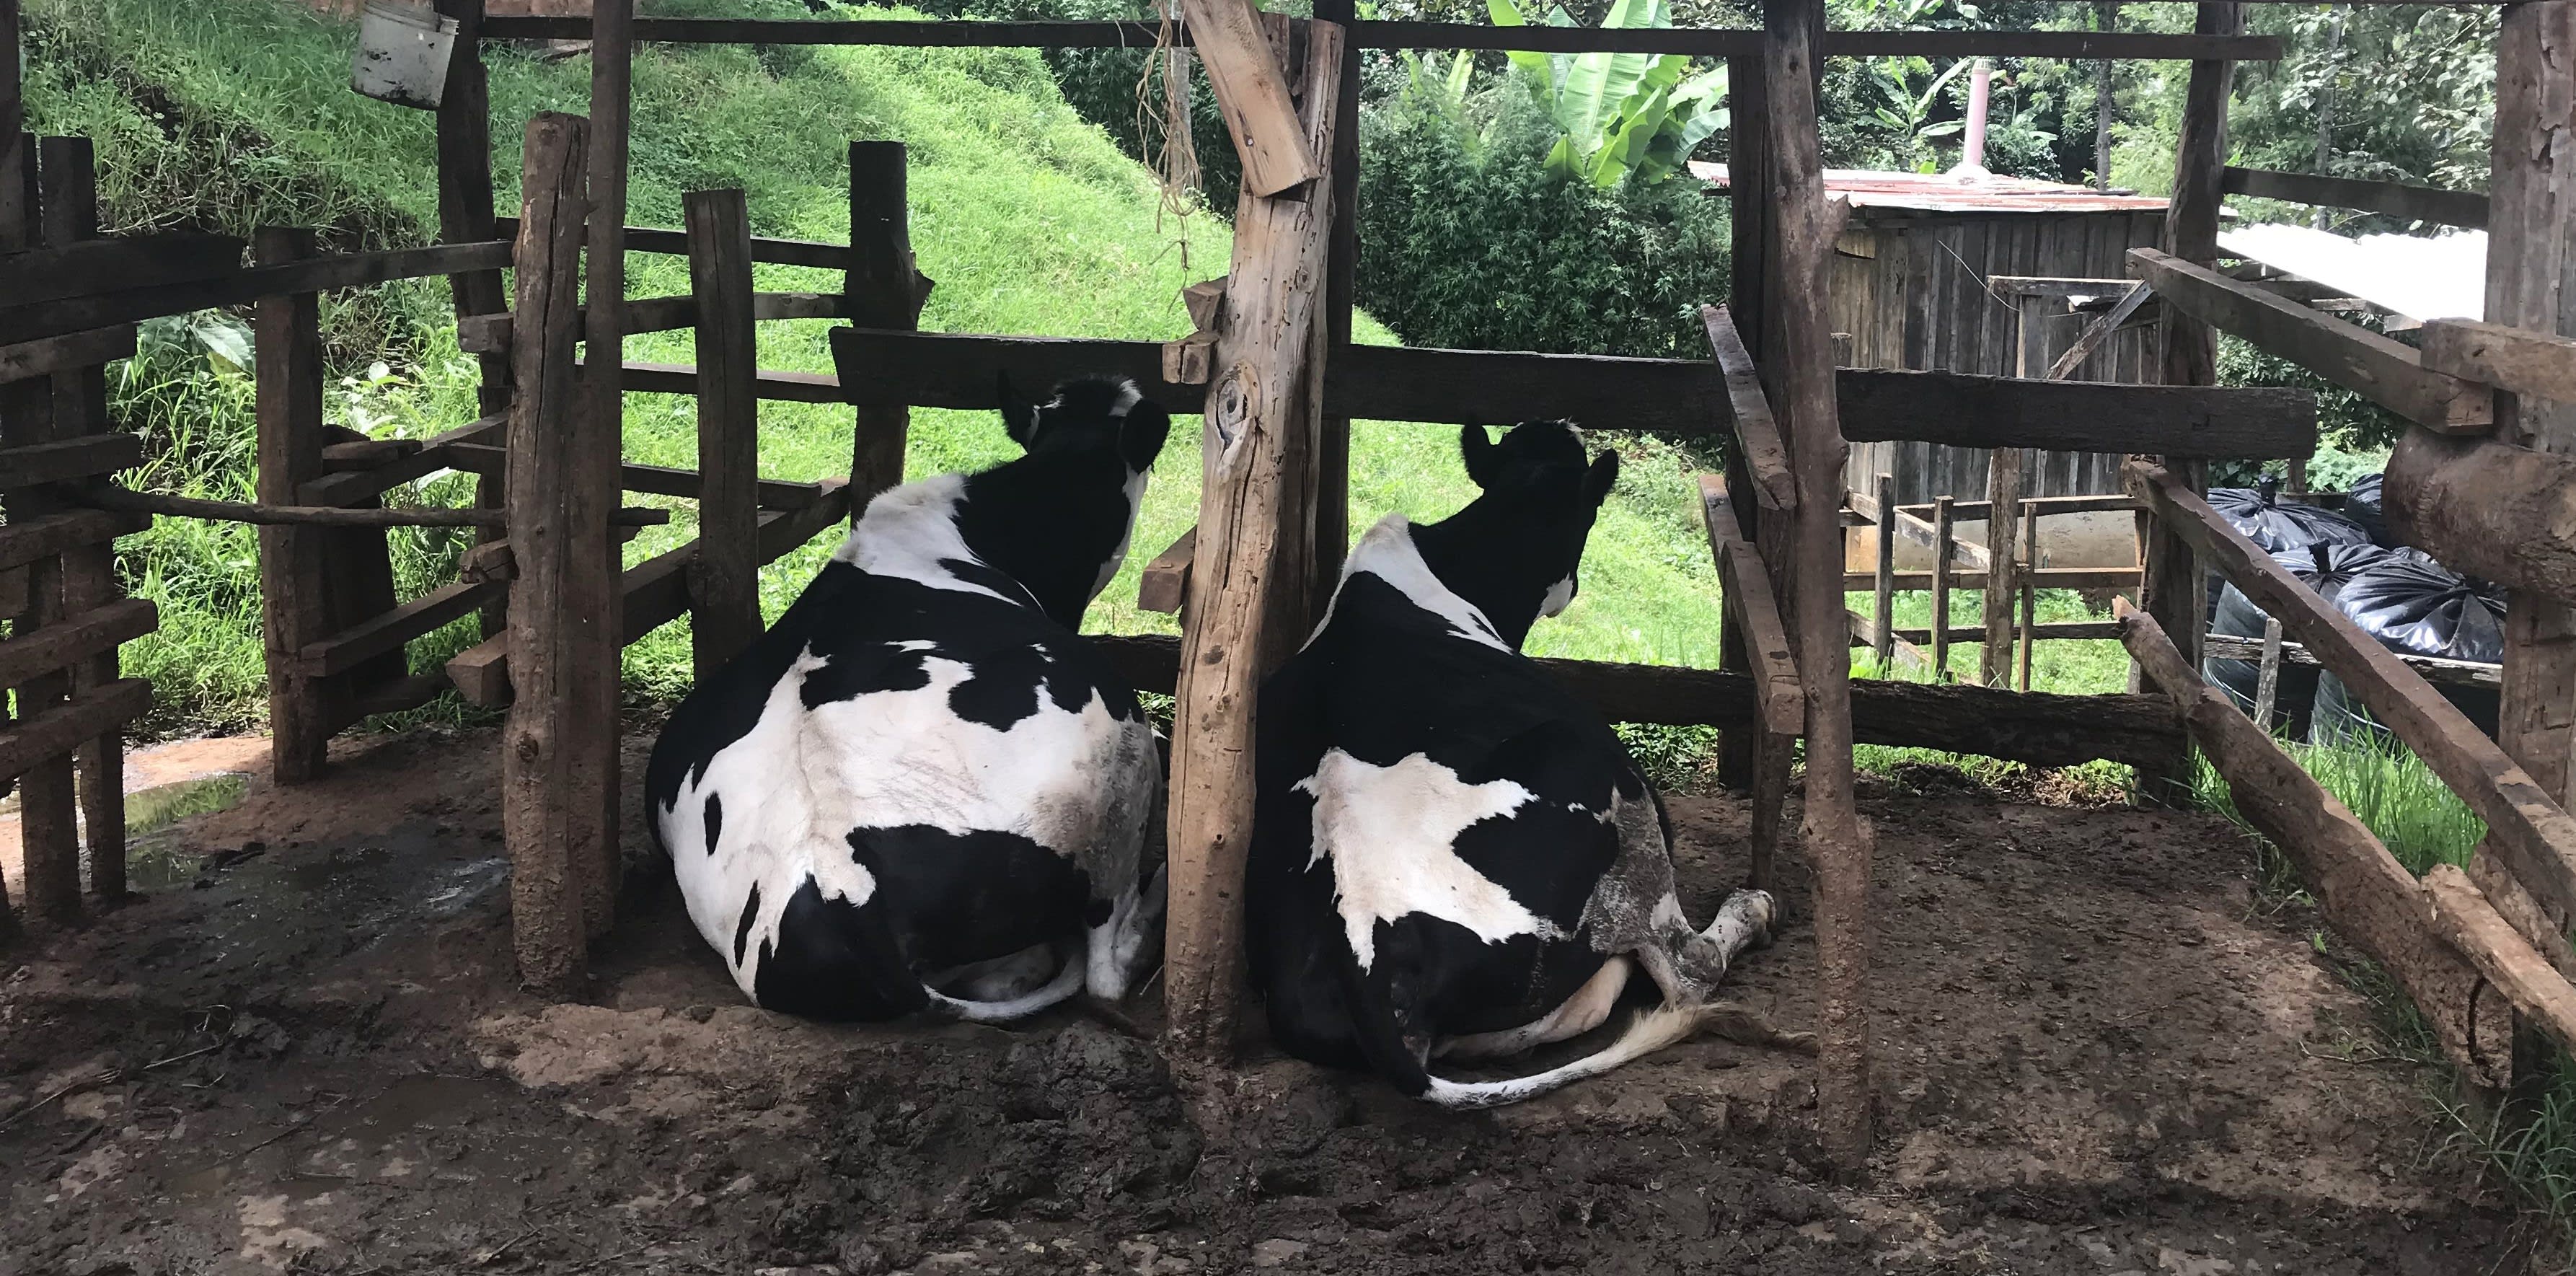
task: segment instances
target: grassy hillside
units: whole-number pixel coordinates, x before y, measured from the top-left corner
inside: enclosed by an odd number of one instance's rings
[[[757,234],[845,240],[847,139],[898,138],[911,145],[912,238],[925,272],[940,281],[923,319],[928,329],[1168,339],[1186,332],[1178,287],[1223,271],[1230,242],[1217,219],[1159,220],[1147,175],[1065,105],[1038,56],[1025,50],[671,48],[647,45],[637,53],[630,222],[674,227],[687,189],[745,187]],[[284,0],[28,0],[33,127],[98,138],[111,227],[324,225],[338,247],[426,242],[435,230],[434,140],[428,115],[359,98],[345,87],[352,28]],[[1531,643],[1541,654],[1713,663],[1717,588],[1697,526],[1686,458],[1652,443],[1629,446],[1627,476],[1595,535],[1580,601]],[[165,603],[164,633],[128,647],[130,661],[155,681],[164,729],[254,725],[262,710],[251,537],[241,528],[166,522],[133,555],[137,589]],[[471,418],[473,366],[455,353],[443,285],[425,280],[327,304],[331,418],[381,436],[425,435]],[[234,497],[247,490],[248,382],[207,349],[222,349],[220,319],[162,326],[120,379],[119,411],[155,444],[142,482]],[[1389,510],[1436,518],[1470,498],[1450,429],[1363,423],[1353,450],[1353,522],[1360,528]],[[532,111],[585,109],[589,63],[494,49],[490,57],[497,175],[505,208],[515,202],[518,137]],[[1170,619],[1132,609],[1136,567],[1195,518],[1197,421],[1184,420],[1157,471],[1128,570],[1093,611],[1095,629],[1169,630]],[[846,472],[848,412],[828,406],[764,404],[762,468],[774,477],[805,478]],[[988,414],[916,411],[910,467],[914,476],[991,463],[1010,451]],[[686,399],[629,395],[625,451],[634,460],[693,465],[692,410]],[[687,631],[675,624],[628,650],[626,670],[634,694],[665,698],[685,686]],[[763,325],[764,366],[829,371],[824,322]],[[461,537],[406,532],[396,553],[406,592],[448,579]],[[809,16],[803,5],[771,0],[667,0],[648,13]],[[765,574],[764,602],[779,611],[830,546],[820,541]],[[685,259],[636,256],[629,295],[686,292]],[[836,288],[826,273],[761,266],[762,289]],[[633,340],[629,357],[689,362],[686,333]],[[693,532],[685,504],[672,527],[646,530],[629,558],[660,552]],[[458,501],[465,480],[450,476],[394,499]],[[425,662],[470,640],[463,624],[418,651]],[[1364,320],[1362,340],[1391,340]]]

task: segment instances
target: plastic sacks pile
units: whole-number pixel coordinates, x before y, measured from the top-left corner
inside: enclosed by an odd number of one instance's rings
[[[2391,651],[2489,664],[2501,660],[2503,597],[2492,585],[2450,571],[2421,550],[2396,543],[2380,507],[2380,475],[2356,481],[2341,512],[2278,499],[2279,480],[2267,476],[2256,488],[2216,489],[2208,493],[2212,507],[2292,573]],[[2361,732],[2383,731],[2336,677],[2313,666],[2283,663],[2270,728],[2293,737],[2326,744]],[[2267,616],[2238,590],[2212,576],[2212,633],[2259,639]],[[2252,660],[2206,659],[2203,675],[2251,711],[2259,670]],[[2496,730],[2498,698],[2490,688],[2434,684],[2490,737]]]

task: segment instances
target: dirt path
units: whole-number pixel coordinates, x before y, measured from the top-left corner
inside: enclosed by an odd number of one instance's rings
[[[962,1026],[843,1030],[746,1009],[659,879],[641,874],[622,927],[601,949],[597,1004],[545,1006],[511,988],[489,737],[395,739],[352,751],[329,781],[288,794],[256,788],[242,806],[181,826],[204,868],[195,882],[8,956],[0,988],[0,1275],[237,1272],[1134,1272],[1519,1272],[2398,1274],[2527,1272],[2510,1220],[2443,1159],[2412,1067],[2367,1059],[2369,1011],[2306,941],[2307,920],[2256,913],[2245,842],[2215,818],[2022,806],[1874,789],[1865,803],[1880,832],[1880,1155],[1863,1187],[1834,1186],[1809,1167],[1807,1059],[1712,1039],[1677,1047],[1622,1074],[1502,1113],[1450,1117],[1395,1098],[1378,1084],[1269,1057],[1213,1085],[1178,1085],[1146,1043],[1071,1013],[1018,1033]],[[1693,909],[1705,916],[1741,852],[1742,814],[1729,799],[1676,802]],[[1736,995],[1786,1028],[1803,1025],[1813,957],[1798,909],[1777,945],[1741,965]]]

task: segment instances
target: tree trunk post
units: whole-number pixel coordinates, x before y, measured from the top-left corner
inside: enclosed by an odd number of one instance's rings
[[[918,274],[908,236],[907,150],[902,142],[862,140],[850,144],[851,262],[844,285],[854,325],[861,327],[913,330],[929,288]],[[855,524],[870,497],[902,483],[909,424],[908,407],[855,407],[850,516]],[[1041,392],[1046,387],[1022,387]]]
[[[327,635],[322,534],[318,529],[278,526],[259,529],[264,629],[270,688],[273,775],[279,784],[314,780],[323,770],[328,733],[323,681],[303,674],[296,656],[305,645]],[[321,476],[324,426],[317,293],[262,298],[254,309],[258,445],[257,496],[263,504],[294,505],[301,485]],[[315,254],[311,231],[271,227],[255,236],[254,257],[261,266],[282,264]]]
[[[745,192],[733,189],[688,193],[685,204],[693,292],[698,312],[696,334],[698,459],[701,478],[697,553],[689,573],[694,673],[702,684],[760,635],[762,624],[758,584],[757,356],[750,232]]]

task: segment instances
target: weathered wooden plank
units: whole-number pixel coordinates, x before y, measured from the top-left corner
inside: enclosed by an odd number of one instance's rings
[[[2391,653],[2428,682],[2494,688],[2500,685],[2502,666],[2416,655],[2409,653]],[[2264,641],[2258,638],[2211,633],[2202,638],[2205,658],[2257,662],[2264,657]],[[2313,667],[2322,663],[2300,643],[2285,641],[2281,647],[2281,658],[2287,663]]]
[[[2122,326],[2153,293],[2144,283],[2135,283],[2111,308],[2092,322],[2054,363],[2046,369],[2044,379],[2055,381],[2068,379]]]
[[[2425,367],[2453,376],[2479,381],[2505,390],[2559,402],[2576,402],[2576,338],[2462,319],[2438,319],[2427,322],[2422,331],[2421,356]]]
[[[149,681],[130,677],[88,691],[0,728],[0,784],[14,780],[40,764],[68,756],[83,742],[115,730],[149,709],[151,700]]]
[[[133,324],[122,324],[76,332],[0,348],[0,384],[101,364],[133,356],[136,347],[137,329]]]
[[[2136,248],[2128,255],[2133,270],[2172,306],[2278,356],[2292,360],[2418,424],[2447,433],[2482,433],[2493,425],[2493,394],[2486,386],[2426,369],[2417,351],[2381,335],[2153,249]]]
[[[755,381],[756,395],[762,400],[833,404],[847,402],[837,377],[827,374],[766,370],[759,373]],[[699,371],[692,365],[652,363],[629,360],[624,365],[620,384],[626,392],[658,393],[693,396],[699,392]],[[587,359],[576,361],[576,369],[587,375]],[[835,337],[848,329],[834,329]]]
[[[2427,874],[2422,886],[2432,902],[2433,924],[2510,1003],[2566,1048],[2576,1047],[2576,988],[2503,917],[2459,867],[2440,863]],[[2502,1086],[2509,1074],[2501,1075],[2486,1084]]]
[[[401,279],[507,268],[511,261],[508,242],[488,242],[320,257],[241,270],[215,278],[174,282],[0,308],[0,344],[16,344],[64,334],[201,309],[245,305],[266,298],[367,286]]]
[[[139,435],[112,432],[0,449],[0,490],[98,477],[139,464],[143,453]]]
[[[1249,0],[1179,0],[1178,10],[1186,19],[1193,45],[1206,73],[1241,160],[1244,189],[1263,197],[1279,195],[1314,179],[1324,172],[1291,96],[1288,76],[1263,29],[1261,11]]]
[[[145,236],[72,242],[16,253],[0,254],[0,276],[10,279],[9,304],[14,307],[35,305],[66,298],[170,284],[198,282],[241,273],[243,242],[237,238],[180,230]]]
[[[752,318],[762,321],[849,318],[849,304],[843,294],[810,292],[763,292],[752,296]],[[692,328],[698,324],[697,302],[694,297],[667,297],[627,300],[626,336]],[[505,312],[459,319],[458,346],[469,353],[504,353],[509,349],[514,329],[511,316]]]
[[[843,287],[854,322],[874,329],[913,330],[932,286],[919,272],[909,238],[908,149],[899,141],[854,141],[849,148],[851,245]],[[906,404],[862,405],[854,407],[851,477],[854,519],[873,495],[903,483],[910,418]],[[837,331],[834,335],[836,359],[840,348]]]
[[[686,498],[699,498],[704,484],[698,471],[628,462],[620,465],[619,480],[622,491]],[[446,465],[463,472],[498,476],[506,473],[508,452],[504,447],[479,443],[453,443],[442,448]],[[827,490],[824,484],[763,479],[755,487],[758,506],[764,509],[801,509],[823,499]]]
[[[818,241],[755,237],[752,242],[752,257],[755,262],[840,271],[848,269],[851,249],[847,245]],[[685,231],[629,226],[623,232],[625,251],[685,256],[688,250]],[[517,218],[497,218],[498,235],[505,239],[516,239]]]
[[[467,468],[453,463],[446,450],[450,445],[471,444],[502,436],[507,427],[507,416],[490,416],[426,439],[419,451],[365,471],[331,474],[300,485],[294,497],[305,505],[331,507],[352,506],[372,499],[393,488],[448,468]]]
[[[1724,380],[1726,403],[1732,427],[1754,487],[1755,498],[1768,510],[1784,514],[1795,509],[1798,490],[1786,447],[1759,380],[1759,373],[1726,307],[1702,306],[1701,315],[1716,364]]]
[[[699,552],[690,572],[693,671],[700,682],[709,680],[762,631],[755,543],[758,513],[757,333],[754,323],[747,200],[742,189],[690,192],[684,202],[692,240],[691,273],[698,320],[695,345],[702,392],[698,395]]]
[[[1871,584],[1873,607],[1867,631],[1872,636],[1870,645],[1882,676],[1890,668],[1896,645],[1893,635],[1893,602],[1897,524],[1889,512],[1872,519],[1877,531]],[[1875,476],[1874,493],[1870,503],[1877,511],[1888,512],[1895,510],[1894,475],[1880,472]]]
[[[328,444],[322,450],[323,469],[331,473],[344,473],[370,470],[405,459],[421,451],[425,445],[425,440],[409,438],[351,440]]]
[[[2485,440],[2450,438],[2410,430],[2392,454],[2385,476],[2386,506],[2392,531],[2457,570],[2565,603],[2576,602],[2576,455],[2555,454]]]
[[[2021,449],[1997,448],[1989,456],[1989,506],[2000,512],[1987,521],[1988,574],[1996,584],[1981,591],[1982,629],[1978,680],[1983,686],[2007,686],[2013,649],[2012,606],[2015,596],[2016,565],[2011,550],[2013,529],[2019,520],[2018,502],[2023,485]]]
[[[2383,965],[2424,1012],[2453,1062],[2491,1085],[2511,1072],[2509,1017],[2480,992],[2478,973],[2434,933],[2423,889],[2346,807],[2279,749],[2265,728],[2246,718],[2223,693],[2209,686],[2150,618],[2121,602],[2122,638],[2150,682],[2165,694],[2230,789],[2236,811],[2290,858],[2315,896],[2329,925]]]
[[[2051,381],[1886,369],[1844,369],[1839,377],[1844,433],[1852,441],[1918,441],[1973,448],[2019,447],[2078,452],[2153,452],[2170,457],[2288,458],[2312,455],[2317,439],[2315,403],[2309,392],[2283,389]]]
[[[433,590],[351,627],[302,646],[296,653],[296,668],[308,677],[333,676],[358,668],[377,656],[402,651],[406,644],[480,608],[503,590],[500,582],[462,581]]]
[[[324,722],[330,689],[302,673],[295,655],[329,628],[322,540],[311,528],[280,524],[259,531],[264,646],[269,676],[273,775],[283,785],[316,779],[324,767],[328,735]],[[254,314],[258,432],[257,498],[261,504],[288,505],[301,485],[320,476],[324,425],[317,293],[305,292],[262,298]],[[272,228],[258,233],[255,250],[263,270],[292,271],[315,250],[311,231]]]
[[[2063,640],[2070,639],[2097,640],[2116,639],[2121,636],[2117,623],[2106,621],[2053,622],[2037,626],[2038,636],[2044,640]],[[1930,640],[1932,632],[1928,627],[1894,626],[1888,632],[1898,640],[1919,644]],[[1949,641],[1958,643],[1983,641],[1985,631],[1981,625],[1954,625],[1949,630]],[[1865,640],[1867,634],[1855,635],[1852,645],[1856,648],[1871,645]]]
[[[1140,577],[1137,606],[1141,610],[1172,614],[1179,612],[1187,596],[1188,583],[1195,552],[1196,525],[1185,531],[1144,567]]]
[[[2137,504],[2133,498],[2122,494],[2054,496],[2023,496],[2018,503],[2024,511],[2034,511],[2041,517],[2086,513],[2135,511]],[[1962,520],[1981,521],[1991,519],[1991,503],[1981,500],[1962,500],[1953,502],[1954,517]],[[1932,506],[1927,503],[1896,506],[1901,512],[1919,517],[1928,516]],[[1855,502],[1855,510],[1863,508]]]
[[[2576,906],[2576,823],[2530,775],[2436,691],[2342,613],[2330,607],[2161,468],[2133,463],[2124,474],[2132,493],[2151,505],[2162,524],[2193,545],[2200,557],[2294,635],[2489,826],[2489,840],[2525,885],[2554,909]]]
[[[2034,574],[2038,588],[2087,590],[2126,589],[2140,585],[2141,571],[2136,568],[2041,568]],[[1932,588],[1932,573],[1901,571],[1893,574],[1890,587],[1897,592],[1923,592]],[[1987,587],[1987,572],[1980,570],[1953,573],[1952,589],[1981,589]],[[1873,573],[1853,572],[1844,575],[1845,591],[1869,590],[1875,586]]]
[[[1954,584],[1952,577],[1962,544],[1955,538],[1955,517],[1950,497],[1940,496],[1935,499],[1930,542],[1933,557],[1930,637],[1933,680],[1948,681],[1951,677],[1949,651],[1951,628],[1949,621]],[[1990,583],[1997,579],[1989,561],[1984,565]]]
[[[157,629],[157,606],[147,599],[123,599],[63,617],[61,621],[0,643],[0,687],[13,687],[37,676],[63,670],[102,653],[113,652],[117,645]]]
[[[2228,193],[2378,213],[2413,220],[2480,229],[2487,227],[2490,201],[2484,194],[2386,182],[2230,166],[2224,169],[2222,189]]]
[[[149,529],[151,516],[92,510],[76,510],[30,518],[0,526],[0,571],[12,570],[57,555],[75,547],[108,542]]]
[[[1721,579],[1722,597],[1743,628],[1753,674],[1761,690],[1757,703],[1762,727],[1770,734],[1793,737],[1805,734],[1806,699],[1794,653],[1765,565],[1745,538],[1722,478],[1701,474],[1699,484],[1705,527]]]

